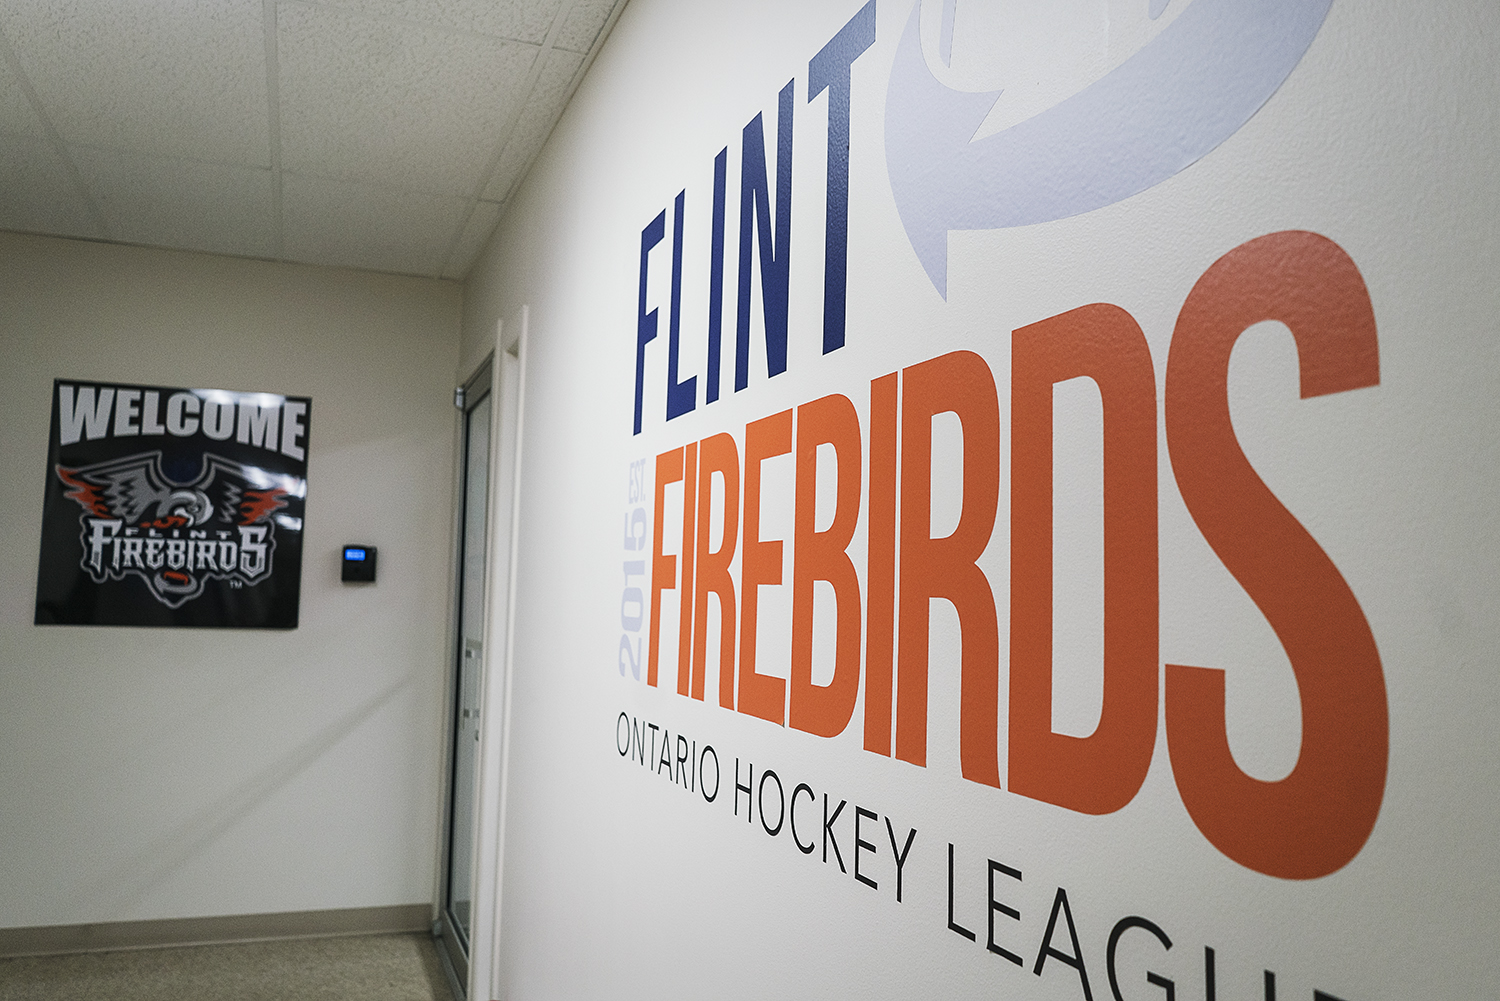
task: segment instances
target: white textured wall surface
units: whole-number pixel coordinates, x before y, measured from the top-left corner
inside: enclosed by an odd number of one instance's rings
[[[0,498],[0,928],[405,904],[430,900],[438,834],[453,442],[452,376],[457,358],[459,289],[447,282],[0,234],[0,464],[7,472]],[[289,393],[313,398],[300,627],[289,631],[36,627],[32,621],[51,384],[54,377]],[[373,588],[339,583],[339,546],[352,541],[380,547],[380,580]]]
[[[1177,998],[1205,997],[1205,946],[1214,948],[1218,998],[1262,998],[1269,969],[1282,999],[1478,998],[1498,982],[1500,795],[1496,500],[1500,194],[1492,175],[1500,127],[1500,8],[1478,0],[1440,6],[1336,1],[1295,70],[1249,122],[1183,171],[1133,196],[1060,221],[952,234],[944,300],[907,240],[889,174],[886,92],[911,3],[879,0],[877,41],[852,67],[848,346],[820,353],[827,99],[808,100],[808,62],[860,8],[859,3],[632,1],[472,273],[465,295],[465,356],[478,359],[496,318],[530,307],[518,604],[498,996],[506,998],[1016,997],[1044,1001],[1084,997],[1080,972],[1043,947],[1058,888],[1066,889],[1092,997],[1163,997],[1144,973],[1173,979]],[[1179,790],[1164,720],[1139,792],[1115,812],[1089,816],[1012,792],[1007,768],[1010,575],[1010,332],[1091,302],[1115,303],[1135,317],[1147,342],[1157,390],[1161,664],[1199,664],[1226,670],[1228,739],[1238,768],[1268,783],[1294,770],[1302,736],[1298,682],[1275,632],[1206,543],[1180,494],[1160,409],[1175,321],[1194,282],[1222,255],[1257,236],[1310,229],[1343,247],[1367,285],[1378,329],[1379,385],[1300,400],[1294,342],[1273,324],[1241,337],[1228,378],[1234,430],[1252,465],[1338,567],[1376,640],[1389,715],[1389,760],[1378,815],[1361,850],[1330,875],[1284,879],[1236,862],[1201,834]],[[982,355],[998,384],[1000,492],[994,532],[980,562],[998,607],[1000,790],[960,777],[958,619],[934,600],[926,767],[863,750],[864,681],[849,729],[828,739],[719,707],[714,653],[704,702],[676,694],[677,591],[664,592],[660,688],[621,668],[622,594],[622,561],[650,558],[621,548],[632,462],[644,459],[648,511],[653,456],[728,431],[744,451],[746,422],[836,392],[854,401],[869,454],[869,380],[958,348]],[[1052,13],[958,3],[948,84],[1009,94],[988,131],[1045,112],[1208,1],[1147,5],[1081,1]],[[1058,536],[1053,728],[1086,736],[1100,716],[1099,396],[1064,385],[1054,396]],[[732,392],[742,128],[762,112],[773,164],[778,90],[796,78],[789,360],[785,374],[766,378],[756,270],[749,388]],[[619,713],[716,748],[723,776],[715,803],[616,751]],[[704,405],[710,207],[715,154],[729,149],[723,398]],[[682,376],[698,376],[696,411],[664,422],[673,199],[686,189]],[[814,789],[799,809],[806,854],[733,801],[735,759]],[[642,230],[666,209],[665,241],[651,252],[646,308],[659,310],[659,337],[646,348],[644,432],[631,435]],[[821,846],[822,795],[848,802],[835,831],[849,865],[856,804],[871,810],[862,862],[879,889],[854,881]],[[760,671],[787,676],[790,602],[787,585],[761,587]],[[786,539],[785,581],[792,579],[791,461],[768,461],[762,537]],[[957,422],[936,420],[933,532],[956,517]],[[1122,931],[1113,996],[1107,966],[1111,929],[1130,914],[1150,918],[1172,939],[1170,951],[1139,928]],[[1024,874],[995,876],[993,935],[1021,964],[986,949],[986,858]],[[900,835],[917,828],[899,904],[885,817]],[[830,607],[817,604],[814,681],[827,684]],[[676,552],[680,486],[667,489],[665,552]],[[957,858],[952,917],[978,941],[948,929],[947,845]],[[866,587],[865,506],[849,554]],[[935,62],[943,3],[931,3],[928,51]],[[1061,917],[1049,947],[1076,958]]]

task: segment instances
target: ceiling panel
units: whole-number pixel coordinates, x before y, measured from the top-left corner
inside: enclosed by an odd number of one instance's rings
[[[462,278],[467,274],[474,261],[498,223],[502,207],[498,202],[479,201],[464,227],[441,276],[447,278]]]
[[[589,51],[615,5],[615,0],[575,0],[554,43],[556,47],[582,53]]]
[[[468,208],[467,199],[407,191],[351,181],[328,179],[288,173],[283,175],[283,229],[284,253],[287,259],[438,277],[455,232]]]
[[[68,168],[45,139],[22,136],[8,136],[0,144],[0,229],[97,238],[108,236],[95,222],[86,198],[71,178]]]
[[[569,97],[569,88],[585,57],[579,54],[553,49],[547,56],[530,97],[505,146],[493,175],[483,197],[496,201],[504,201],[523,176],[553,128]]]
[[[472,196],[502,132],[524,96],[519,92],[538,51],[534,46],[368,18],[326,8],[287,3],[280,9],[278,29],[282,166],[289,171],[404,186],[433,193]]]
[[[0,5],[0,23],[53,124],[65,141],[143,153],[269,166],[265,54],[261,0],[162,0],[102,3],[95,0],[5,0]]]
[[[0,57],[0,135],[26,135],[39,137],[46,135],[19,80],[11,69],[8,60]]]
[[[369,16],[393,18],[537,44],[543,41],[563,0],[314,0],[326,6],[341,8]]]
[[[494,229],[506,201],[546,140],[622,0],[0,0],[0,228],[199,250],[462,279]]]
[[[257,257],[276,256],[276,226],[272,190],[272,174],[269,169],[139,156],[91,148],[71,147],[70,154],[117,238],[128,242]]]

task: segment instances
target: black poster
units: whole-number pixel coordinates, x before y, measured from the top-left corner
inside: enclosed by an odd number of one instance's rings
[[[254,628],[295,628],[298,618],[311,399],[270,394],[56,380],[54,384],[35,623]]]

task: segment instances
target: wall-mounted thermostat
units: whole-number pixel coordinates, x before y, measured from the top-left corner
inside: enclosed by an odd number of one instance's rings
[[[341,578],[343,582],[376,582],[377,551],[376,547],[370,546],[346,545],[343,549]]]

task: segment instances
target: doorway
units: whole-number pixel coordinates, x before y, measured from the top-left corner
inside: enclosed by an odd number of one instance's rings
[[[455,616],[456,638],[453,651],[449,787],[437,932],[459,989],[468,985],[474,913],[474,845],[481,742],[481,716],[485,657],[486,584],[489,547],[489,513],[493,404],[492,383],[493,361],[490,357],[454,396],[461,411]]]
[[[450,658],[447,783],[437,891],[438,911],[434,929],[458,998],[499,996],[500,889],[503,855],[509,695],[511,680],[510,646],[514,609],[524,403],[524,363],[528,310],[523,306],[512,323],[496,327],[496,350],[454,394],[460,415],[455,492],[455,550]]]

